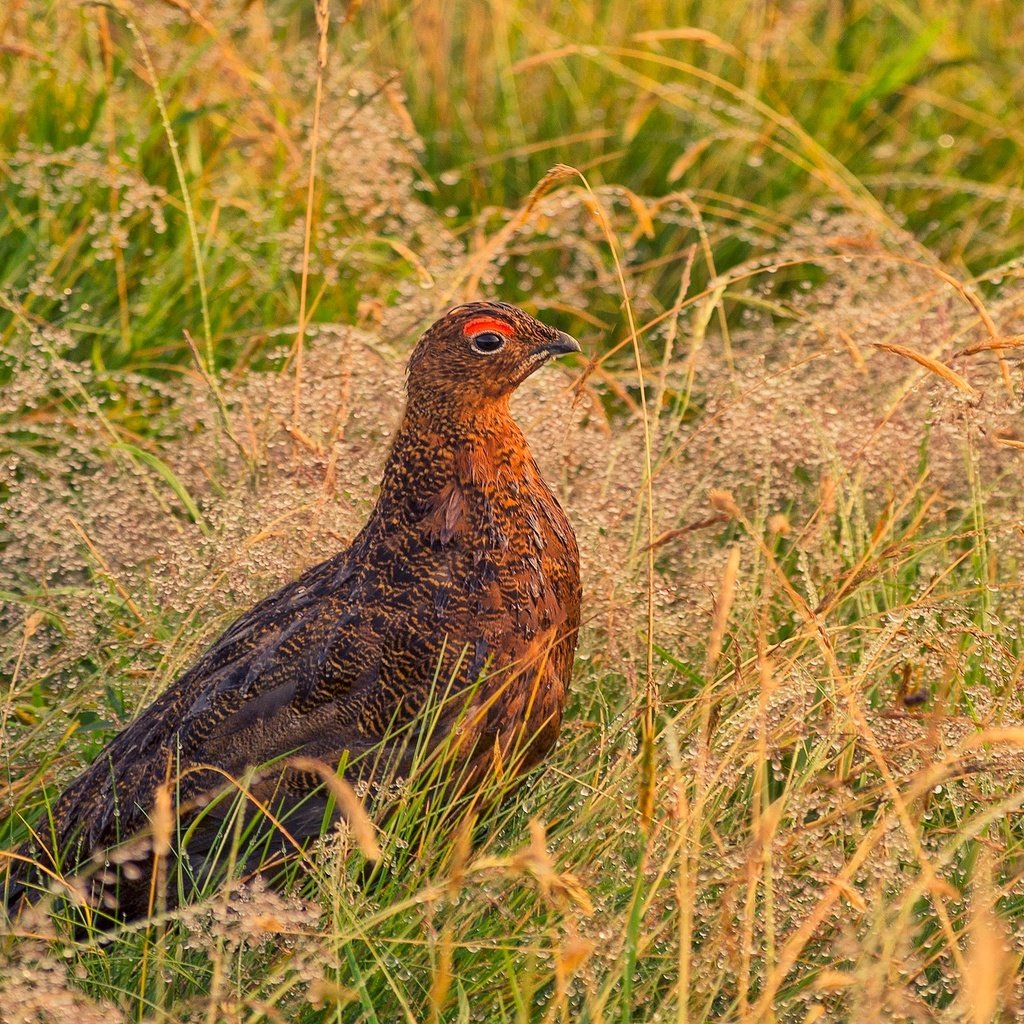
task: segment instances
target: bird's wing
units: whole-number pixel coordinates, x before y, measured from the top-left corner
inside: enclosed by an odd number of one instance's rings
[[[330,687],[337,700],[365,672],[374,652],[359,644],[356,574],[348,551],[315,566],[238,618],[188,671],[106,747],[90,767],[65,791],[54,808],[54,839],[60,848],[76,837],[84,853],[115,842],[144,826],[157,787],[196,763],[212,764],[231,774],[241,774],[248,765],[301,746],[301,736],[287,727],[300,721],[294,710],[306,689]],[[177,792],[182,801],[215,781],[189,774],[178,783]],[[344,650],[333,622],[348,621],[351,641]],[[266,738],[267,723],[275,723],[276,734]],[[255,742],[262,724],[263,741]],[[330,647],[329,662],[321,654]]]

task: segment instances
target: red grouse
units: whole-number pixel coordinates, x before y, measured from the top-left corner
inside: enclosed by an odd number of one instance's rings
[[[243,614],[184,675],[111,742],[57,801],[30,851],[35,861],[67,872],[147,827],[159,787],[169,786],[179,815],[177,849],[195,865],[210,851],[213,839],[189,824],[228,778],[241,779],[251,767],[281,759],[276,770],[262,771],[258,794],[293,840],[305,841],[322,831],[327,799],[311,797],[318,780],[286,766],[289,755],[313,758],[373,786],[387,772],[401,777],[426,750],[445,749],[459,793],[472,792],[497,761],[503,774],[523,772],[543,760],[558,737],[574,657],[581,602],[578,549],[570,523],[542,476],[508,405],[513,390],[551,357],[580,350],[577,341],[508,304],[477,302],[453,308],[425,333],[409,359],[406,410],[386,463],[376,506],[350,547],[311,569]],[[92,893],[128,917],[142,915],[152,902],[150,877],[136,866]],[[13,908],[35,886],[22,861],[8,878],[8,906]]]

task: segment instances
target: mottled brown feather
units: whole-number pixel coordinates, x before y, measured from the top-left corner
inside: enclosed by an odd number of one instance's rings
[[[349,777],[374,781],[385,764],[400,772],[408,768],[408,729],[399,741],[398,727],[415,726],[437,680],[445,681],[452,695],[474,694],[451,750],[462,759],[465,785],[477,785],[495,758],[521,772],[542,761],[558,737],[574,656],[581,601],[577,544],[567,517],[544,481],[507,404],[513,389],[552,356],[577,349],[575,342],[510,305],[475,302],[450,311],[426,332],[410,359],[405,413],[384,469],[378,500],[369,520],[348,549],[317,565],[239,617],[186,673],[118,735],[55,803],[50,840],[29,851],[42,862],[72,867],[145,827],[159,786],[173,776],[179,808],[204,799],[223,785],[224,773],[238,778],[253,766],[294,753],[336,765],[346,755]],[[317,782],[307,773],[277,773],[261,784],[263,796],[293,793],[297,800]],[[442,743],[458,717],[452,713],[430,737],[432,747]],[[8,885],[9,900],[16,901],[25,883],[15,870]],[[137,914],[146,909],[122,895],[122,913]],[[502,342],[495,353],[477,350],[496,337]],[[319,818],[310,813],[308,835],[318,832]]]

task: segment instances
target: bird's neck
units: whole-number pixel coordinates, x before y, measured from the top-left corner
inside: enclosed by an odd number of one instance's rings
[[[385,468],[381,486],[381,501],[425,502],[453,483],[461,488],[488,493],[505,481],[521,480],[538,474],[524,435],[512,417],[507,398],[482,402],[468,409],[407,408]]]

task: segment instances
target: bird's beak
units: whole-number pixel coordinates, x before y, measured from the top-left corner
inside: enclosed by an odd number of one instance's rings
[[[558,332],[555,339],[545,344],[542,349],[549,357],[553,357],[571,353],[581,353],[581,347],[577,340],[565,332]]]

